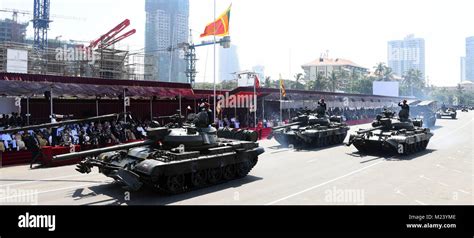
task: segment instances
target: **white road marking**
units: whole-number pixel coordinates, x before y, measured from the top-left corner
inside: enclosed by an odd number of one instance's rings
[[[415,202],[421,205],[428,205],[418,200],[415,200]]]
[[[445,168],[447,167],[440,165],[442,164],[437,164],[436,166],[440,168]]]
[[[339,180],[353,175],[363,171],[380,164],[385,162],[386,161],[381,161],[376,163],[360,169],[354,171],[347,174],[328,181],[309,188],[304,190],[285,197],[272,202],[265,204],[268,205],[275,205],[275,204],[288,199],[302,194],[315,189],[326,185]]]
[[[457,173],[464,173],[462,171],[453,169],[452,171],[453,171]]]
[[[401,195],[405,197],[407,197],[407,195],[403,193],[400,189],[395,189],[395,193]]]
[[[460,192],[467,194],[471,194],[472,193],[459,189],[461,190],[457,190]]]
[[[270,152],[272,154],[284,152],[288,151],[292,151],[290,149],[286,148],[282,149],[280,149]]]
[[[6,187],[20,185],[28,184],[32,183],[43,182],[52,181],[60,179],[71,178],[85,176],[82,174],[74,174],[76,175],[63,176],[59,177],[47,178],[30,181],[15,183],[0,185],[0,189],[2,187]],[[1,181],[1,177],[0,179]]]
[[[420,175],[420,178],[430,181],[434,181],[433,180],[429,178],[424,176],[425,175]]]
[[[448,187],[450,186],[446,184],[441,182],[439,182],[437,183],[443,186]]]

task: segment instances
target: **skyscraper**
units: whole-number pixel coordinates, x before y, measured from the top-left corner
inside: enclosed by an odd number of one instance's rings
[[[410,69],[416,69],[422,72],[424,78],[426,76],[425,71],[425,43],[424,39],[420,38],[415,38],[414,35],[409,35],[403,40],[388,41],[388,65],[393,71],[397,76],[402,76],[406,74]]]
[[[474,83],[474,36],[466,38],[466,57],[465,61],[466,75],[466,80],[473,81]]]
[[[465,81],[466,79],[466,57],[461,57],[461,62],[460,60],[461,66],[461,82]]]
[[[184,59],[184,53],[181,47],[183,43],[188,43],[189,29],[189,0],[146,0],[145,6],[146,14],[145,47],[145,53],[149,55],[153,55],[153,66],[146,69],[147,73],[153,74],[155,80],[167,82],[177,82],[186,83],[187,80],[185,72],[186,68],[186,62]]]
[[[219,47],[219,79],[222,81],[226,81],[235,79],[233,73],[240,71],[240,67],[239,60],[237,52],[237,46],[233,45],[232,44],[230,48],[223,48]]]

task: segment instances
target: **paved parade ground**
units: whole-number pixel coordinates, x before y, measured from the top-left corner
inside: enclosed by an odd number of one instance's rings
[[[308,151],[295,151],[288,149],[280,149],[275,140],[265,140],[260,143],[267,150],[259,159],[259,163],[246,178],[174,196],[164,196],[148,190],[128,194],[110,179],[98,173],[96,168],[90,175],[80,174],[71,166],[30,170],[28,165],[0,168],[0,205],[32,204],[49,205],[237,205],[348,205],[356,204],[379,205],[473,205],[474,169],[474,112],[470,112],[459,112],[457,120],[442,119],[438,121],[427,151],[404,158],[396,156],[390,157],[360,155],[354,147],[338,146]],[[21,201],[19,196],[20,192],[27,192],[33,197],[26,201]]]

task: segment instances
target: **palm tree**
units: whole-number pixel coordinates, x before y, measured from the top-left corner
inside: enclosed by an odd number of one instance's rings
[[[330,88],[331,92],[335,92],[337,88],[338,84],[339,77],[338,76],[336,72],[334,71],[332,71],[328,79],[329,85],[330,83]]]
[[[317,91],[323,91],[326,87],[325,77],[321,74],[319,73],[317,76],[316,80],[313,81],[311,86],[312,90]]]
[[[460,105],[464,104],[464,96],[463,98],[464,93],[464,89],[461,84],[458,84],[456,88],[456,95],[459,101],[458,101]]]
[[[304,79],[304,75],[301,73],[299,73],[295,75],[296,82],[295,87],[294,89],[298,89],[300,90],[304,89],[304,85],[300,83],[300,80]]]
[[[383,73],[383,81],[392,81],[393,79],[393,72],[392,68],[388,67],[385,67],[385,69]]]
[[[414,96],[414,89],[420,90],[424,88],[424,84],[423,75],[420,70],[414,69],[410,69],[406,74],[404,77],[403,82],[402,82],[404,86],[410,88],[411,96]]]
[[[272,88],[272,83],[271,76],[270,78],[269,76],[265,78],[265,88]]]
[[[385,72],[387,68],[388,67],[384,64],[386,63],[381,62],[379,63],[374,67],[375,71],[375,75],[379,77],[377,78],[380,80],[382,80],[385,74]]]

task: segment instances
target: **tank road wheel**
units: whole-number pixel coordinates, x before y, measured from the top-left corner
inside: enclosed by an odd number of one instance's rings
[[[184,191],[185,181],[185,176],[183,175],[174,175],[172,176],[166,177],[166,187],[165,187],[168,192],[174,194],[179,193]]]
[[[419,152],[423,151],[423,141],[419,141],[421,142],[417,142],[417,152]]]
[[[407,155],[413,154],[414,152],[414,144],[409,144],[405,145],[407,146]]]
[[[211,184],[215,184],[221,180],[223,175],[223,171],[222,168],[211,168],[213,169],[209,169],[208,174],[208,182]]]
[[[226,180],[230,180],[234,178],[235,176],[235,166],[233,165],[228,165],[223,168],[223,178]]]
[[[202,171],[198,171],[193,173],[192,172],[190,177],[191,179],[191,184],[195,187],[200,187],[205,185],[207,180],[208,174],[206,170],[200,170]]]
[[[321,143],[321,147],[326,147],[327,145],[327,137],[323,137],[322,136],[321,141],[320,145]]]
[[[329,145],[334,145],[335,143],[335,139],[336,141],[335,135],[332,135],[328,137],[329,139]]]
[[[245,161],[242,163],[240,163],[236,165],[236,173],[238,178],[242,178],[246,176],[247,176],[251,169],[250,163],[249,161]]]

